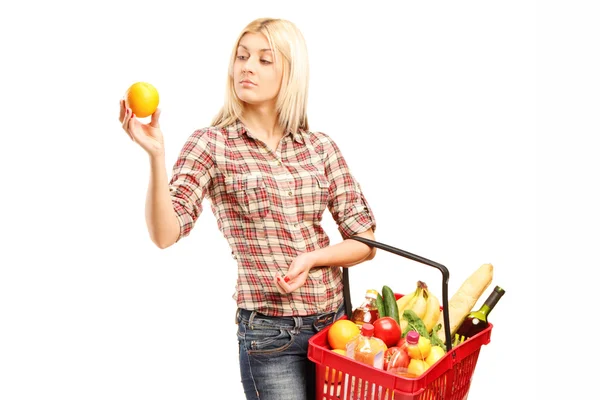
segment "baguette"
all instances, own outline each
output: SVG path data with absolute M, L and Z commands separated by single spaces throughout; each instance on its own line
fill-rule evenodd
M 470 313 L 480 297 L 492 281 L 493 275 L 493 264 L 483 264 L 468 277 L 463 283 L 458 290 L 449 300 L 448 308 L 451 337 L 453 337 L 467 315 Z M 438 324 L 441 324 L 441 328 L 436 332 L 439 338 L 445 343 L 446 342 L 443 314 L 442 312 L 438 319 Z

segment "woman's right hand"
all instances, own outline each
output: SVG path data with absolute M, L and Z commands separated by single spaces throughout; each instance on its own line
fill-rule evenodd
M 120 111 L 119 120 L 122 124 L 123 128 L 130 138 L 144 149 L 150 156 L 164 155 L 164 146 L 163 135 L 159 123 L 160 109 L 158 109 L 152 114 L 150 123 L 142 124 L 135 116 L 130 108 L 128 108 L 124 99 L 120 100 Z

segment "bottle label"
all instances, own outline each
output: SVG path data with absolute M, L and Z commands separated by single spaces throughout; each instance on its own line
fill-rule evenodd
M 355 358 L 354 356 L 356 344 L 357 343 L 354 339 L 353 341 L 349 342 L 346 347 L 346 356 L 347 356 L 354 359 Z
M 383 369 L 384 361 L 384 353 L 382 350 L 375 355 L 373 365 L 374 368 Z

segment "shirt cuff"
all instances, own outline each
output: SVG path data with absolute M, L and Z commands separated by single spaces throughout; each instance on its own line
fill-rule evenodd
M 181 200 L 174 198 L 172 198 L 173 207 L 174 209 L 179 223 L 180 229 L 179 237 L 177 239 L 178 242 L 180 239 L 189 235 L 195 223 L 195 221 L 190 214 Z M 201 212 L 201 210 L 198 211 Z
M 344 239 L 349 237 L 366 231 L 369 229 L 376 230 L 376 222 L 374 217 L 371 213 L 368 206 L 364 204 L 352 206 L 350 211 L 346 213 L 342 222 L 339 224 L 338 229 Z

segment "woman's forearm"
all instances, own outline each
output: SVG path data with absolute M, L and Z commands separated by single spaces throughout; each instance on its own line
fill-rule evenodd
M 158 156 L 150 156 L 150 179 L 147 192 L 145 214 L 147 227 L 151 239 L 159 248 L 163 249 L 170 246 L 176 242 L 180 232 L 180 226 L 171 200 L 169 188 L 169 183 L 167 175 L 164 155 Z
M 350 267 L 365 261 L 371 260 L 375 255 L 376 249 L 355 240 L 347 239 L 340 243 L 317 250 L 311 253 L 311 258 L 313 258 L 313 266 L 335 266 Z M 374 232 L 370 229 L 362 233 L 355 235 L 374 240 Z

